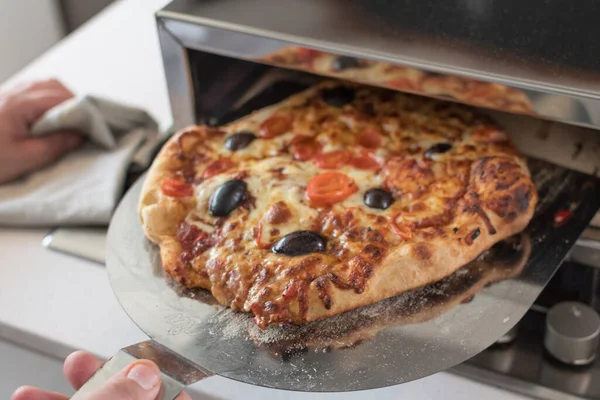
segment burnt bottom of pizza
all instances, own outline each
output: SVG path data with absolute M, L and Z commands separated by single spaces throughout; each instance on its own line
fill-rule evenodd
M 146 236 L 159 246 L 163 269 L 184 287 L 208 289 L 219 303 L 252 314 L 258 326 L 301 324 L 327 318 L 420 288 L 448 277 L 498 242 L 522 231 L 533 217 L 538 195 L 525 162 L 501 128 L 471 108 L 353 84 L 326 82 L 223 127 L 193 127 L 174 136 L 163 148 L 148 173 L 140 199 L 139 213 Z

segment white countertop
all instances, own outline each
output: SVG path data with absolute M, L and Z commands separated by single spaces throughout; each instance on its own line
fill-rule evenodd
M 0 229 L 0 337 L 57 357 L 63 357 L 77 349 L 85 349 L 106 358 L 120 348 L 147 338 L 122 310 L 113 295 L 104 268 L 96 264 L 50 251 L 40 245 L 47 230 L 32 230 Z M 153 13 L 166 4 L 168 0 L 121 0 L 11 79 L 7 84 L 38 78 L 58 77 L 76 92 L 97 94 L 146 108 L 166 127 L 170 122 L 170 111 Z M 273 390 L 255 387 L 218 377 L 210 378 L 193 386 L 192 393 L 194 398 L 211 399 L 307 399 L 311 398 L 336 399 L 358 399 L 376 396 L 381 400 L 402 398 L 411 399 L 524 399 L 523 397 L 446 373 L 439 374 L 403 385 L 366 392 L 339 394 L 308 394 Z

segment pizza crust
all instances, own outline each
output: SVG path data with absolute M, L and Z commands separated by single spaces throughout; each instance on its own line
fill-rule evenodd
M 138 207 L 141 224 L 147 238 L 155 244 L 161 244 L 161 237 L 168 237 L 175 236 L 177 227 L 180 221 L 184 219 L 188 209 L 185 204 L 178 201 L 174 201 L 162 193 L 160 189 L 162 181 L 168 178 L 170 175 L 168 171 L 174 168 L 172 159 L 164 154 L 167 151 L 165 147 L 157 156 L 151 168 L 146 175 L 140 198 Z

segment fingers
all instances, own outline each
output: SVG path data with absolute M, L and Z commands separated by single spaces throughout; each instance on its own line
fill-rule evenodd
M 4 115 L 4 124 L 8 124 L 8 128 L 11 132 L 5 132 L 5 134 L 18 138 L 27 136 L 31 125 L 50 109 L 73 97 L 75 95 L 60 82 L 54 79 L 48 79 L 50 80 L 38 81 L 20 85 L 6 92 L 0 93 L 0 110 Z
M 63 132 L 36 138 L 30 136 L 31 125 L 50 109 L 73 97 L 73 93 L 61 83 L 53 78 L 48 80 L 33 82 L 18 86 L 6 92 L 0 93 L 0 184 L 10 181 L 44 166 L 56 160 L 67 152 L 76 148 L 82 143 L 82 138 L 71 132 Z
M 10 106 L 10 112 L 17 118 L 23 121 L 26 129 L 42 116 L 46 112 L 56 106 L 73 97 L 73 94 L 65 88 L 65 90 L 59 89 L 48 88 L 43 89 L 27 91 L 13 97 Z
M 18 389 L 12 396 L 11 400 L 68 400 L 68 397 L 61 394 L 51 392 L 47 392 L 37 388 L 25 386 Z M 192 400 L 190 396 L 187 393 L 183 392 L 177 396 L 175 400 Z M 119 398 L 115 400 L 122 400 Z
M 64 374 L 75 390 L 79 390 L 95 373 L 103 364 L 103 361 L 99 359 L 92 354 L 84 351 L 78 351 L 67 357 L 64 364 Z M 174 400 L 191 400 L 188 394 L 183 392 Z M 30 400 L 28 399 L 17 399 L 20 400 Z
M 12 95 L 17 95 L 21 93 L 34 91 L 41 90 L 56 90 L 61 91 L 67 93 L 74 94 L 68 88 L 57 79 L 51 78 L 52 79 L 39 80 L 30 82 L 22 83 L 8 90 L 5 94 Z
M 11 400 L 67 400 L 68 397 L 57 393 L 47 392 L 37 388 L 25 386 L 18 389 L 12 396 Z
M 10 181 L 44 166 L 58 159 L 67 152 L 75 149 L 83 143 L 83 139 L 77 134 L 70 132 L 64 132 L 47 135 L 39 138 L 26 139 L 11 143 L 9 148 L 0 149 L 0 184 Z
M 161 389 L 161 373 L 158 367 L 153 362 L 146 360 L 140 360 L 133 363 L 107 381 L 102 388 L 93 393 L 88 394 L 84 399 L 89 400 L 102 400 L 106 399 L 121 400 L 154 400 L 158 395 Z M 88 352 L 79 351 L 72 354 L 65 360 L 64 371 L 66 377 L 76 390 L 80 389 L 86 381 L 90 379 L 98 369 L 102 366 L 103 362 Z M 31 387 L 22 387 L 14 393 L 12 400 L 65 400 L 69 398 L 56 393 L 47 392 Z M 182 391 L 175 400 L 191 400 L 190 396 Z
M 87 397 L 86 400 L 102 400 L 106 399 L 123 400 L 154 400 L 157 396 L 161 387 L 161 375 L 160 371 L 156 365 L 150 361 L 146 360 L 141 360 L 133 363 L 118 374 L 110 378 L 103 387 Z
M 59 132 L 39 137 L 23 140 L 19 142 L 15 151 L 20 155 L 18 163 L 21 170 L 21 174 L 35 170 L 53 162 L 66 153 L 79 147 L 83 142 L 83 138 L 78 134 L 71 132 Z
M 40 89 L 47 88 L 61 91 L 71 96 L 74 96 L 74 93 L 61 82 L 59 80 L 52 78 L 44 80 L 38 81 L 39 87 Z
M 84 383 L 88 381 L 103 364 L 103 361 L 102 361 L 90 353 L 82 351 L 78 351 L 68 356 L 65 360 L 63 368 L 64 375 L 71 384 L 75 390 L 77 390 L 82 387 Z

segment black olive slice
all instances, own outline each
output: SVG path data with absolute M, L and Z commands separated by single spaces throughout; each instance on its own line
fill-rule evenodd
M 313 253 L 324 252 L 326 247 L 326 239 L 317 233 L 310 231 L 295 231 L 286 235 L 273 244 L 270 250 L 274 253 L 290 256 L 296 256 Z
M 241 204 L 245 196 L 247 189 L 247 185 L 244 181 L 238 180 L 231 180 L 226 182 L 217 188 L 209 200 L 209 212 L 216 217 L 226 217 Z
M 347 104 L 351 103 L 355 97 L 355 91 L 351 88 L 344 86 L 340 86 L 332 88 L 324 89 L 321 93 L 321 97 L 323 101 L 329 105 L 336 107 L 342 107 Z
M 364 196 L 364 202 L 368 207 L 378 209 L 386 209 L 392 205 L 394 201 L 393 195 L 387 191 L 383 189 L 378 188 L 374 188 L 367 191 Z
M 441 142 L 443 143 L 437 143 L 433 145 L 425 152 L 425 156 L 426 158 L 430 158 L 433 154 L 439 154 L 448 152 L 452 147 L 451 143 L 447 143 Z
M 341 56 L 336 58 L 333 62 L 332 67 L 333 70 L 339 72 L 347 69 L 356 68 L 362 67 L 360 61 L 355 58 L 346 56 Z
M 240 150 L 245 148 L 253 141 L 257 138 L 255 134 L 249 131 L 242 131 L 233 134 L 227 137 L 224 143 L 224 147 L 231 151 L 235 151 Z

